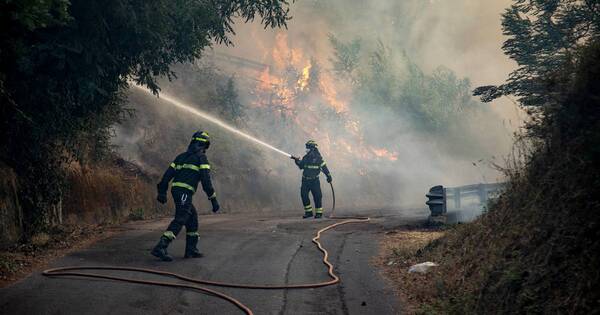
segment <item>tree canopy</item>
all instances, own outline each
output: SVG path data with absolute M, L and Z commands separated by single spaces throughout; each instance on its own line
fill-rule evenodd
M 392 50 L 379 40 L 371 51 L 364 52 L 361 48 L 361 40 L 357 39 L 346 42 L 341 41 L 331 34 L 330 41 L 334 51 L 331 59 L 333 70 L 338 77 L 348 81 L 352 84 L 355 97 L 355 101 L 388 108 L 397 114 L 407 117 L 409 122 L 415 127 L 423 130 L 434 131 L 446 130 L 448 126 L 459 121 L 459 117 L 464 114 L 464 109 L 472 109 L 476 107 L 471 97 L 471 88 L 470 81 L 466 78 L 460 78 L 451 70 L 442 66 L 437 67 L 431 74 L 427 74 L 403 52 L 399 53 Z
M 559 71 L 563 71 L 569 68 L 574 71 L 581 48 L 596 40 L 600 37 L 600 2 L 596 0 L 515 0 L 502 16 L 503 34 L 508 37 L 503 46 L 504 52 L 518 64 L 518 68 L 509 75 L 506 83 L 498 86 L 489 85 L 480 87 L 474 90 L 474 95 L 479 96 L 484 102 L 488 102 L 504 95 L 516 95 L 523 106 L 540 106 L 546 104 L 553 94 L 548 92 L 547 80 Z
M 229 36 L 234 33 L 234 22 L 259 18 L 265 27 L 284 27 L 289 17 L 289 3 L 284 0 L 151 0 L 30 0 L 24 1 L 0 0 L 0 19 L 3 31 L 0 37 L 0 114 L 2 121 L 0 159 L 13 168 L 30 185 L 24 208 L 43 209 L 60 198 L 60 165 L 72 158 L 84 147 L 98 149 L 107 143 L 109 127 L 126 113 L 123 107 L 122 93 L 131 81 L 146 86 L 158 94 L 157 78 L 163 76 L 173 78 L 170 65 L 191 61 L 200 56 L 204 48 L 215 42 L 231 44 Z

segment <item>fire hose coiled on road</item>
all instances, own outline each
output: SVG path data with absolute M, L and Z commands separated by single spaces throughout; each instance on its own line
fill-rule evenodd
M 329 225 L 317 231 L 312 241 L 323 254 L 322 262 L 327 266 L 329 276 L 332 280 L 315 283 L 298 284 L 276 285 L 262 285 L 231 283 L 191 278 L 180 274 L 164 271 L 152 269 L 133 267 L 109 266 L 76 266 L 60 267 L 45 270 L 41 273 L 45 276 L 52 277 L 70 276 L 105 279 L 125 282 L 170 287 L 183 288 L 195 290 L 210 294 L 225 300 L 233 304 L 248 315 L 254 314 L 251 309 L 233 297 L 215 290 L 202 286 L 170 282 L 146 280 L 84 272 L 81 270 L 104 270 L 137 272 L 157 275 L 174 278 L 196 284 L 235 288 L 256 289 L 301 289 L 316 288 L 333 285 L 340 282 L 340 277 L 334 273 L 334 267 L 328 260 L 329 254 L 319 241 L 322 233 L 339 226 L 354 223 L 365 223 L 371 220 L 367 217 L 346 217 L 342 218 L 334 217 L 335 203 L 335 195 L 332 184 L 330 182 L 333 198 L 333 203 L 331 219 L 343 219 L 343 221 Z

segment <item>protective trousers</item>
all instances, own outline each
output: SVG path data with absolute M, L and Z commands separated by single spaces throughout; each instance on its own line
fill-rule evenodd
M 198 218 L 197 211 L 192 203 L 192 192 L 184 188 L 173 188 L 171 191 L 176 207 L 175 216 L 169 225 L 164 235 L 171 239 L 176 237 L 184 225 L 186 228 L 187 236 L 198 236 Z
M 315 213 L 319 214 L 319 213 L 323 214 L 322 201 L 322 195 L 319 177 L 312 179 L 303 178 L 301 186 L 301 196 L 302 202 L 304 206 L 305 212 L 311 212 L 312 214 L 312 209 L 309 196 L 309 192 L 312 193 L 313 198 L 315 207 Z

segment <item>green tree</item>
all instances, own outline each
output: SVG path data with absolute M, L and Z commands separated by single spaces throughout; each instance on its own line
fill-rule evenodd
M 157 78 L 163 76 L 173 79 L 172 64 L 192 61 L 200 56 L 204 48 L 215 42 L 229 44 L 235 20 L 250 21 L 259 16 L 265 27 L 282 27 L 290 17 L 287 0 L 256 0 L 252 1 L 232 0 L 71 0 L 30 0 L 22 1 L 0 0 L 0 19 L 3 29 L 0 39 L 0 95 L 1 99 L 0 158 L 21 176 L 22 200 L 28 230 L 47 222 L 46 209 L 60 199 L 61 168 L 82 146 L 99 147 L 106 143 L 106 136 L 111 125 L 124 115 L 122 92 L 128 87 L 130 81 L 143 85 L 158 93 Z
M 465 78 L 458 78 L 452 70 L 440 66 L 430 74 L 424 73 L 417 64 L 412 61 L 406 53 L 397 54 L 381 41 L 377 41 L 373 51 L 360 55 L 360 41 L 343 42 L 330 35 L 330 40 L 334 51 L 331 60 L 334 70 L 339 77 L 349 81 L 354 87 L 355 100 L 363 104 L 389 108 L 398 115 L 403 117 L 417 129 L 434 132 L 447 129 L 450 125 L 458 123 L 465 111 L 477 108 L 476 104 L 471 97 L 471 86 L 469 80 Z
M 516 95 L 523 106 L 540 106 L 547 103 L 554 93 L 548 89 L 547 79 L 553 77 L 557 71 L 574 71 L 579 55 L 580 48 L 585 46 L 600 36 L 600 2 L 596 0 L 515 0 L 502 16 L 503 33 L 509 38 L 504 42 L 503 49 L 508 56 L 517 62 L 518 68 L 510 74 L 505 84 L 498 86 L 483 86 L 474 90 L 474 95 L 479 96 L 485 102 L 491 101 L 503 95 Z
M 216 102 L 225 118 L 235 123 L 240 123 L 245 116 L 243 105 L 239 102 L 239 96 L 236 88 L 234 79 L 231 77 L 227 79 L 226 84 L 217 84 L 216 91 L 217 93 L 216 98 Z
M 346 43 L 341 41 L 331 33 L 329 36 L 329 41 L 333 48 L 333 57 L 329 58 L 333 66 L 333 70 L 339 77 L 343 78 L 350 79 L 353 84 L 358 83 L 354 80 L 358 69 L 361 56 L 361 39 L 355 39 Z

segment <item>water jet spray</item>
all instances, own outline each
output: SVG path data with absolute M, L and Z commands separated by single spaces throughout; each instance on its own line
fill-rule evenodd
M 220 127 L 252 142 L 277 152 L 289 158 L 294 158 L 292 155 L 273 146 L 250 135 L 241 131 L 219 119 L 198 109 L 194 108 L 189 105 L 185 104 L 181 101 L 171 97 L 161 92 L 160 98 L 166 101 L 170 104 L 204 119 Z M 144 92 L 153 95 L 151 91 L 137 84 L 131 82 L 131 85 Z M 333 201 L 332 214 L 332 218 L 335 210 L 335 194 L 333 184 L 330 183 Z
M 169 96 L 164 93 L 161 93 L 159 98 L 166 101 L 170 104 L 188 112 L 206 120 L 232 133 L 252 142 L 272 150 L 283 155 L 287 157 L 292 157 L 292 155 L 277 148 L 248 134 L 243 132 L 238 129 L 215 117 L 191 106 L 186 104 L 181 101 L 176 99 Z M 132 86 L 142 91 L 153 95 L 151 91 L 139 85 L 133 83 Z

